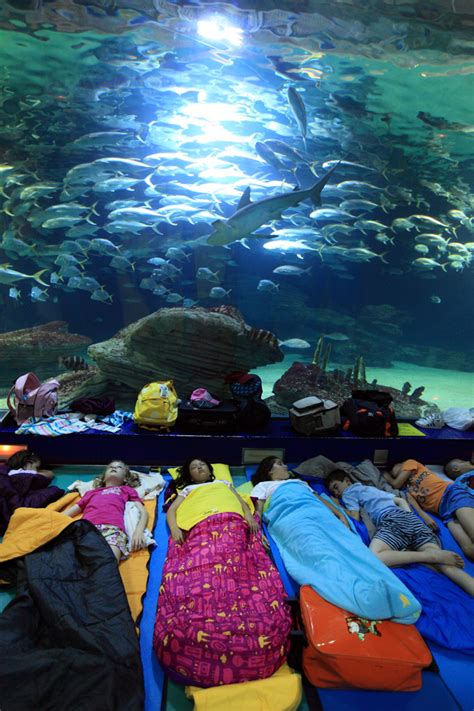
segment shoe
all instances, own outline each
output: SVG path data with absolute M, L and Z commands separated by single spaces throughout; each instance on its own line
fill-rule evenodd
M 445 424 L 444 420 L 441 414 L 436 413 L 432 413 L 415 421 L 415 425 L 425 428 L 437 429 L 441 429 Z

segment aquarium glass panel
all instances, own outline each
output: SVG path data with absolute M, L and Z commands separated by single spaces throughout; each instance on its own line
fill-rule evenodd
M 218 2 L 183 0 L 4 0 L 0 8 L 0 396 L 3 401 L 15 377 L 32 370 L 41 378 L 59 376 L 63 406 L 84 395 L 113 394 L 121 405 L 131 408 L 141 387 L 152 380 L 173 379 L 179 395 L 186 400 L 195 388 L 204 387 L 218 400 L 231 398 L 228 373 L 258 372 L 272 413 L 286 415 L 293 401 L 310 394 L 343 402 L 354 387 L 390 389 L 398 415 L 412 418 L 453 407 L 473 407 L 474 101 L 474 6 L 470 1 L 292 0 Z

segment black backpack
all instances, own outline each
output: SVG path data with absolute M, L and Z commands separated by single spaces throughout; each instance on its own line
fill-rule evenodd
M 341 423 L 342 429 L 361 436 L 384 437 L 393 437 L 398 435 L 398 425 L 394 411 L 390 404 L 393 398 L 388 392 L 373 390 L 353 390 L 351 398 L 345 401 L 341 407 Z
M 249 374 L 252 376 L 246 378 L 245 383 L 240 383 L 237 380 L 229 384 L 230 390 L 239 410 L 238 422 L 241 429 L 246 430 L 257 430 L 266 426 L 271 418 L 271 411 L 262 399 L 263 390 L 261 378 L 255 374 Z

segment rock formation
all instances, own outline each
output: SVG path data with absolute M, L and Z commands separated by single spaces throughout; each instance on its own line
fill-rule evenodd
M 35 327 L 0 333 L 0 380 L 2 385 L 8 385 L 18 376 L 30 370 L 34 371 L 40 378 L 51 376 L 57 372 L 58 364 L 58 357 L 63 356 L 76 355 L 82 351 L 91 343 L 91 339 L 86 336 L 68 333 L 68 324 L 63 321 L 53 321 Z
M 154 380 L 172 379 L 180 397 L 187 398 L 195 387 L 203 386 L 219 398 L 230 397 L 228 386 L 223 383 L 224 375 L 235 370 L 246 370 L 284 360 L 276 338 L 271 332 L 255 329 L 246 324 L 236 308 L 225 306 L 207 310 L 203 308 L 163 308 L 127 326 L 109 340 L 89 346 L 88 354 L 97 364 L 101 373 L 110 381 L 122 383 L 136 393 L 147 383 Z
M 281 408 L 289 408 L 295 400 L 312 395 L 325 399 L 330 399 L 340 405 L 348 398 L 350 398 L 354 384 L 342 371 L 324 372 L 318 365 L 294 362 L 291 366 L 274 385 L 273 390 L 275 398 L 270 398 L 267 403 L 275 414 L 281 414 Z M 440 412 L 438 406 L 418 398 L 412 398 L 408 394 L 394 388 L 380 384 L 375 388 L 391 393 L 393 400 L 393 406 L 397 417 L 405 419 L 418 419 L 421 415 Z M 358 387 L 371 389 L 371 385 L 362 383 L 359 378 Z

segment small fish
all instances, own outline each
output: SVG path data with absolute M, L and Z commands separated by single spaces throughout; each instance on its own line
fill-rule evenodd
M 91 294 L 91 300 L 98 301 L 105 303 L 107 302 L 112 303 L 113 299 L 112 295 L 106 291 L 103 287 L 94 290 Z
M 163 296 L 169 292 L 169 289 L 164 286 L 161 283 L 151 290 L 154 292 L 152 293 L 158 296 Z M 151 279 L 145 279 L 141 281 L 150 282 L 148 281 L 153 282 L 153 280 Z M 145 288 L 147 287 L 142 287 Z
M 9 297 L 15 300 L 19 300 L 21 298 L 21 294 L 20 290 L 15 287 L 11 287 L 9 290 Z
M 209 296 L 210 298 L 219 299 L 223 299 L 228 298 L 232 290 L 229 289 L 228 291 L 221 287 L 217 286 L 210 289 Z
M 436 295 L 432 295 L 430 298 L 430 301 L 435 304 L 440 304 L 442 301 L 440 297 Z
M 157 287 L 158 286 L 155 281 L 151 278 L 145 277 L 140 282 L 139 287 L 143 289 L 154 291 Z
M 204 281 L 219 282 L 218 271 L 214 272 L 207 267 L 199 267 L 196 273 L 196 279 Z
M 334 333 L 324 334 L 323 333 L 323 337 L 329 340 L 331 340 L 337 342 L 342 342 L 350 340 L 348 336 L 340 332 L 332 332 Z
M 414 246 L 414 250 L 421 254 L 425 255 L 429 253 L 429 248 L 427 245 L 423 244 L 418 244 Z
M 263 279 L 259 281 L 257 286 L 257 290 L 262 292 L 271 293 L 276 293 L 279 289 L 279 284 L 277 284 L 271 280 Z
M 305 105 L 300 95 L 293 86 L 289 86 L 287 94 L 288 102 L 297 124 L 306 149 L 307 121 L 307 117 Z
M 47 289 L 43 290 L 36 286 L 31 288 L 30 294 L 31 300 L 35 302 L 46 302 L 49 297 Z
M 170 292 L 165 299 L 167 303 L 170 303 L 175 304 L 180 302 L 184 300 L 183 296 L 175 292 Z
M 311 344 L 306 341 L 302 339 L 296 338 L 291 338 L 293 339 L 288 339 L 284 341 L 279 341 L 278 343 L 280 347 L 300 350 L 304 349 L 311 348 Z
M 179 261 L 188 260 L 190 256 L 180 248 L 176 247 L 170 247 L 165 254 L 166 258 L 175 260 Z
M 446 271 L 446 265 L 438 262 L 431 258 L 421 257 L 423 258 L 418 258 L 412 261 L 412 265 L 417 268 L 424 270 L 432 270 L 439 267 L 444 271 Z
M 199 301 L 189 298 L 185 298 L 183 301 L 182 306 L 186 308 L 191 308 L 199 303 L 197 302 Z
M 125 272 L 130 270 L 134 271 L 135 267 L 133 263 L 130 260 L 123 256 L 114 256 L 109 264 L 112 268 L 122 272 Z
M 282 275 L 291 276 L 300 276 L 311 271 L 311 266 L 304 270 L 303 268 L 291 265 L 281 265 L 273 270 L 273 273 Z
M 26 274 L 10 269 L 10 265 L 4 264 L 0 266 L 0 284 L 12 284 L 20 280 L 25 279 L 33 279 L 38 283 L 44 286 L 48 286 L 48 284 L 41 279 L 42 275 L 49 270 L 43 269 L 31 275 Z
M 90 366 L 83 357 L 75 355 L 68 356 L 60 356 L 58 359 L 58 365 L 72 371 L 77 371 L 88 370 Z
M 255 150 L 261 159 L 277 171 L 286 170 L 285 166 L 278 157 L 271 149 L 268 145 L 259 141 L 255 142 Z

